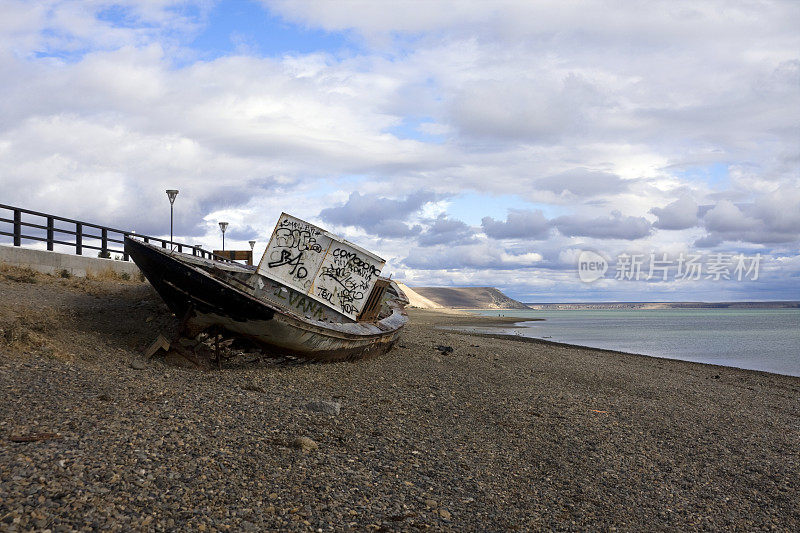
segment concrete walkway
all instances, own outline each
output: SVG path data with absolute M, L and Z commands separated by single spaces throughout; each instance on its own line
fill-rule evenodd
M 65 270 L 74 276 L 83 277 L 89 275 L 98 275 L 108 271 L 112 271 L 118 274 L 126 273 L 133 277 L 139 275 L 139 269 L 133 262 L 67 254 L 49 251 L 3 245 L 0 245 L 0 263 L 31 268 L 42 273 L 55 274 Z

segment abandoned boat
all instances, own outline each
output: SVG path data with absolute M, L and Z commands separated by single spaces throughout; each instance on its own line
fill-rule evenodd
M 231 262 L 212 260 L 155 246 L 134 235 L 125 237 L 125 250 L 177 317 L 183 317 L 183 328 L 191 337 L 211 328 L 221 328 L 253 340 L 275 352 L 323 360 L 354 359 L 384 353 L 391 349 L 407 319 L 404 307 L 409 303 L 401 289 L 391 280 L 380 276 L 385 260 L 337 236 L 295 217 L 282 213 L 258 267 Z

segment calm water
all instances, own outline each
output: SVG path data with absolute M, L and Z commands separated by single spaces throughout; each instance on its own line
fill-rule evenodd
M 500 311 L 507 316 L 518 316 L 522 318 L 544 318 L 544 321 L 522 321 L 513 331 L 525 336 L 592 347 L 614 350 L 800 376 L 800 309 L 743 310 L 713 309 L 664 309 L 660 310 L 526 310 Z M 497 316 L 498 311 L 472 311 L 482 315 Z

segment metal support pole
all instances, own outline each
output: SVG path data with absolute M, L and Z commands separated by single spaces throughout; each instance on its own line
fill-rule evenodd
M 14 246 L 21 246 L 21 212 L 19 209 L 15 209 L 14 211 L 13 240 Z
M 108 244 L 107 229 L 103 228 L 101 231 L 101 253 L 104 258 L 108 255 L 110 259 L 110 255 L 108 249 Z
M 76 223 L 76 255 L 82 255 L 82 223 Z
M 54 229 L 54 221 L 53 217 L 47 217 L 47 251 L 53 251 Z
M 173 212 L 174 202 L 179 192 L 178 190 L 174 189 L 167 189 L 166 193 L 170 202 L 170 250 L 174 250 L 173 239 Z
M 222 233 L 222 249 L 224 252 L 225 248 L 225 232 L 228 226 L 228 222 L 219 222 L 219 226 Z

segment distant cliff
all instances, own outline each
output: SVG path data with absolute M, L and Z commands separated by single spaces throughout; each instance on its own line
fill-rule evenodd
M 439 306 L 449 308 L 474 309 L 527 309 L 526 305 L 507 296 L 497 289 L 492 287 L 411 287 L 412 291 L 429 301 L 433 302 Z

